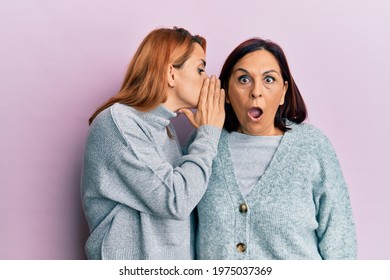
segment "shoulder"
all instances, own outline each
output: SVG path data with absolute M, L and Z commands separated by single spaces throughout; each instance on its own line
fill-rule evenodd
M 94 136 L 98 138 L 105 139 L 119 138 L 124 142 L 129 143 L 132 135 L 136 136 L 137 138 L 144 134 L 144 122 L 140 116 L 140 113 L 135 109 L 129 106 L 122 104 L 116 103 L 99 113 L 92 123 L 90 129 L 90 136 Z
M 116 127 L 123 137 L 126 139 L 134 137 L 138 138 L 143 136 L 150 127 L 150 126 L 143 116 L 142 117 L 143 113 L 130 106 L 118 103 L 117 103 L 110 107 L 110 114 L 113 121 Z
M 312 146 L 315 148 L 331 146 L 330 140 L 320 129 L 313 125 L 308 123 L 304 123 L 298 124 L 292 123 L 288 126 L 292 129 L 285 133 L 291 138 L 295 140 L 294 142 Z
M 105 127 L 108 125 L 112 125 L 113 122 L 117 125 L 121 127 L 125 126 L 130 122 L 135 119 L 136 115 L 133 108 L 129 106 L 117 103 L 115 103 L 98 114 L 92 123 L 91 126 L 99 128 L 101 127 Z
M 307 151 L 311 154 L 316 157 L 322 162 L 326 162 L 328 163 L 332 162 L 338 164 L 338 158 L 335 150 L 331 142 L 327 136 L 318 128 L 310 124 L 304 123 L 306 124 L 294 124 L 290 127 L 293 128 L 287 133 L 291 133 L 293 141 L 289 144 L 296 146 L 299 146 L 299 150 L 303 150 Z
M 308 123 L 303 123 L 299 124 L 293 123 L 291 123 L 287 126 L 291 128 L 291 132 L 296 133 L 303 134 L 307 136 L 316 137 L 326 137 L 325 135 L 320 129 L 313 125 Z
M 129 125 L 132 121 L 134 119 L 131 107 L 116 103 L 111 106 L 100 112 L 93 121 L 91 125 L 91 130 L 97 131 L 101 132 L 109 130 L 116 127 L 120 130 L 125 127 Z
M 134 108 L 130 106 L 118 103 L 114 103 L 109 109 L 110 111 L 110 115 L 112 119 L 120 130 L 125 130 L 130 127 L 137 126 L 137 124 L 141 123 L 143 122 L 139 112 Z

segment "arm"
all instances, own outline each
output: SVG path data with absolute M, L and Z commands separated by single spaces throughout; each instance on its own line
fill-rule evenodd
M 189 149 L 189 154 L 181 158 L 178 166 L 174 168 L 156 148 L 156 140 L 144 130 L 141 124 L 131 121 L 131 117 L 126 117 L 121 130 L 117 126 L 117 122 L 110 116 L 102 120 L 103 124 L 97 125 L 96 121 L 88 141 L 87 150 L 85 159 L 83 197 L 86 207 L 98 208 L 102 211 L 94 200 L 101 199 L 107 204 L 120 203 L 136 210 L 163 218 L 180 219 L 186 219 L 199 201 L 205 191 L 211 171 L 212 161 L 216 153 L 220 133 L 224 118 L 224 93 L 215 82 L 204 83 L 202 90 L 197 113 L 193 115 L 193 122 L 199 126 L 197 137 Z M 179 150 L 176 155 L 180 157 Z
M 316 187 L 317 191 L 315 197 L 317 208 L 317 215 L 318 227 L 317 231 L 319 252 L 324 259 L 356 259 L 357 255 L 357 245 L 355 227 L 353 219 L 353 215 L 347 185 L 342 174 L 341 168 L 334 150 L 328 140 L 325 138 L 318 150 L 318 155 L 321 166 L 321 177 Z
M 206 189 L 211 172 L 212 161 L 216 153 L 217 146 L 220 133 L 220 129 L 209 126 L 203 126 L 198 129 L 197 136 L 190 148 L 190 153 L 181 158 L 179 166 L 174 168 L 159 155 L 153 144 L 146 140 L 136 147 L 143 147 L 140 149 L 135 149 L 130 145 L 122 147 L 123 151 L 116 152 L 117 156 L 114 161 L 110 164 L 112 169 L 108 179 L 111 184 L 101 184 L 99 191 L 102 196 L 130 207 L 138 211 L 154 215 L 163 218 L 182 219 L 186 219 L 202 197 Z

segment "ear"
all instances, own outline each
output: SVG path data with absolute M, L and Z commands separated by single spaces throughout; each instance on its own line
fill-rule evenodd
M 289 82 L 285 81 L 283 87 L 283 94 L 282 96 L 279 104 L 280 106 L 284 104 L 285 98 L 286 93 L 288 88 L 288 83 Z
M 169 87 L 174 88 L 175 86 L 175 69 L 172 64 L 169 64 L 168 67 L 167 74 L 167 78 Z

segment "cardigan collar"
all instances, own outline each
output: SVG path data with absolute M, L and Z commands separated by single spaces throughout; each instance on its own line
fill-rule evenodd
M 244 198 L 240 190 L 236 177 L 235 177 L 233 164 L 229 146 L 228 135 L 229 132 L 224 129 L 222 131 L 219 143 L 218 154 L 216 160 L 219 160 L 224 167 L 223 172 L 230 194 L 241 201 L 246 202 L 252 205 L 258 201 L 259 197 L 266 195 L 273 190 L 273 180 L 274 176 L 278 176 L 277 171 L 278 170 L 277 166 L 288 156 L 290 147 L 293 145 L 296 123 L 289 123 L 289 127 L 293 128 L 284 134 L 278 147 L 269 165 L 266 169 L 263 175 L 249 194 Z

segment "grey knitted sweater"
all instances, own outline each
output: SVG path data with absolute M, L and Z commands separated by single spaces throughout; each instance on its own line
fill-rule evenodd
M 86 144 L 81 185 L 81 191 L 84 209 L 91 233 L 86 244 L 86 254 L 89 259 L 194 259 L 194 222 L 191 213 L 205 192 L 211 171 L 212 160 L 216 153 L 221 130 L 212 126 L 200 126 L 197 137 L 189 149 L 189 155 L 182 155 L 173 127 L 170 123 L 170 118 L 177 116 L 162 106 L 150 112 L 140 112 L 131 107 L 120 104 L 115 104 L 99 114 L 91 125 Z M 174 139 L 168 138 L 167 127 L 174 136 Z
M 267 169 L 251 192 L 245 197 L 241 194 L 236 178 L 229 149 L 228 132 L 223 130 L 219 144 L 218 153 L 215 159 L 208 189 L 197 207 L 199 218 L 196 247 L 197 259 L 355 259 L 357 252 L 355 229 L 347 186 L 343 177 L 335 152 L 327 138 L 317 129 L 307 124 L 291 124 L 292 130 L 285 133 Z M 256 153 L 249 160 L 256 164 Z

